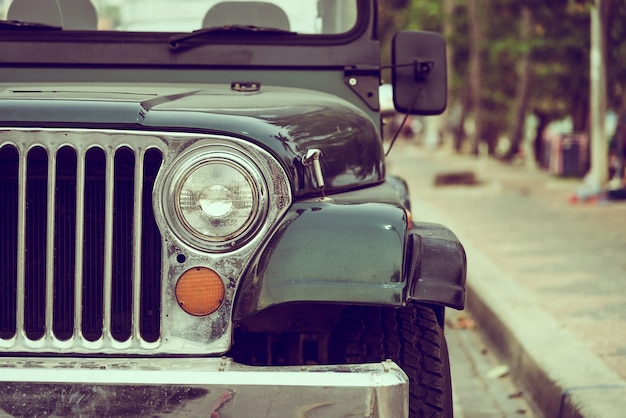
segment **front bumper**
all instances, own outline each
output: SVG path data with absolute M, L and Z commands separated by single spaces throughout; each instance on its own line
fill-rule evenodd
M 408 417 L 408 377 L 393 361 L 372 364 L 327 366 L 254 367 L 238 364 L 227 358 L 110 359 L 90 358 L 6 358 L 0 358 L 0 416 L 160 416 L 169 414 L 177 416 L 236 417 L 250 416 L 263 417 Z

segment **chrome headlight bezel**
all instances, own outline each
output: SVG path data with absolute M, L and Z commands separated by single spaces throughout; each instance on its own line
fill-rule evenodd
M 234 143 L 226 142 L 216 142 L 194 147 L 181 155 L 174 162 L 165 180 L 163 197 L 164 214 L 172 232 L 183 242 L 199 251 L 218 252 L 223 252 L 235 250 L 245 245 L 261 228 L 266 220 L 269 206 L 269 192 L 268 179 L 271 183 L 271 174 L 264 169 L 254 161 L 246 150 Z M 239 227 L 234 228 L 231 232 L 219 235 L 203 233 L 199 228 L 192 225 L 182 203 L 182 192 L 185 188 L 185 184 L 193 174 L 197 174 L 202 170 L 210 171 L 210 165 L 215 166 L 219 165 L 236 173 L 249 187 L 250 203 L 249 214 Z

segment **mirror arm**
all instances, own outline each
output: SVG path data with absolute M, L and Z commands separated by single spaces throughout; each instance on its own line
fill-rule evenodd
M 413 67 L 414 71 L 414 78 L 416 82 L 424 82 L 434 67 L 434 61 L 422 61 L 415 59 L 412 63 L 392 65 L 382 66 L 380 68 L 381 70 L 385 69 L 389 69 L 407 67 Z
M 433 61 L 421 62 L 416 60 L 411 64 L 403 64 L 398 66 L 414 66 L 414 73 L 415 81 L 421 83 L 421 84 L 413 99 L 410 107 L 406 113 L 404 113 L 404 117 L 398 128 L 397 128 L 384 156 L 388 156 L 399 134 L 407 120 L 409 115 L 414 107 L 430 74 L 434 66 Z

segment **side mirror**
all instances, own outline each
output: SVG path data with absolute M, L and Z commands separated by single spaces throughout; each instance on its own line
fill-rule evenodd
M 445 41 L 441 35 L 435 32 L 427 32 L 401 31 L 394 36 L 392 44 L 392 79 L 394 106 L 398 112 L 419 115 L 435 115 L 440 114 L 445 110 L 447 103 L 447 83 L 446 50 Z

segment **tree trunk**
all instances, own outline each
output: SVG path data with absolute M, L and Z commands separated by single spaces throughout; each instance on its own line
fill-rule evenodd
M 545 113 L 538 111 L 533 112 L 537 118 L 538 122 L 536 128 L 535 136 L 533 142 L 534 157 L 536 162 L 538 166 L 544 169 L 548 169 L 548 161 L 545 157 L 547 152 L 550 152 L 546 148 L 548 145 L 544 142 L 543 137 L 544 132 L 547 127 L 551 121 Z
M 455 0 L 443 0 L 443 35 L 446 40 L 450 39 L 453 34 L 454 36 L 454 29 L 453 18 L 455 7 Z M 450 137 L 454 135 L 450 130 L 451 124 L 450 111 L 444 112 L 439 120 L 440 124 L 440 131 L 442 135 L 442 140 L 444 144 L 450 143 Z M 452 63 L 454 53 L 454 49 L 449 42 L 446 46 L 446 70 L 448 75 L 448 79 L 451 79 L 451 75 L 453 70 Z M 456 148 L 456 142 L 454 142 L 455 150 Z
M 590 152 L 590 171 L 587 176 L 594 181 L 597 186 L 604 187 L 608 181 L 608 148 L 605 133 L 606 109 L 607 105 L 606 64 L 606 31 L 607 14 L 604 8 L 608 4 L 608 0 L 597 0 L 591 8 L 591 40 L 590 63 L 590 92 L 589 107 L 590 115 L 589 128 L 591 145 Z
M 530 90 L 530 80 L 532 75 L 531 58 L 531 51 L 527 49 L 523 53 L 520 59 L 518 70 L 519 81 L 517 87 L 514 108 L 514 116 L 513 125 L 510 136 L 511 146 L 503 157 L 506 160 L 511 160 L 519 153 L 521 144 L 524 140 L 527 109 Z M 532 33 L 533 19 L 532 9 L 527 6 L 523 6 L 521 16 L 520 39 L 523 44 L 528 45 Z M 525 157 L 530 159 L 530 156 Z
M 470 109 L 470 94 L 469 89 L 467 86 L 465 89 L 465 94 L 461 94 L 461 102 L 459 108 L 458 117 L 457 117 L 453 126 L 453 131 L 454 149 L 458 154 L 462 149 L 463 142 L 466 137 L 465 127 L 465 123 Z
M 470 102 L 474 117 L 475 128 L 472 140 L 472 153 L 477 156 L 479 152 L 479 144 L 481 139 L 483 122 L 481 97 L 482 89 L 482 63 L 481 61 L 483 37 L 482 28 L 478 13 L 481 7 L 477 3 L 481 0 L 468 0 L 467 4 L 469 27 L 469 70 Z

